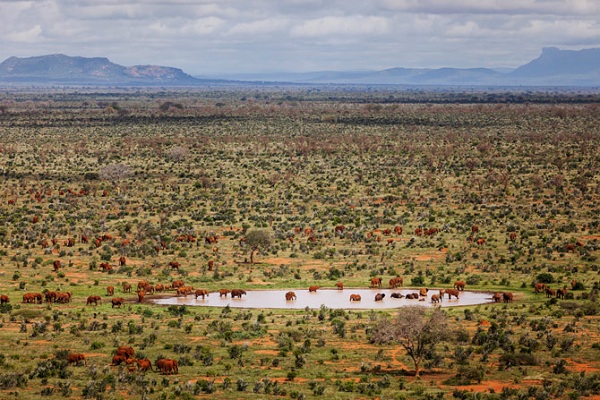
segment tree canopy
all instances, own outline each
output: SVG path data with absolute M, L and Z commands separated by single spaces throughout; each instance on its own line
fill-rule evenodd
M 442 310 L 437 308 L 430 310 L 421 306 L 413 306 L 400 308 L 395 318 L 391 321 L 387 319 L 379 322 L 372 331 L 371 336 L 371 341 L 378 343 L 397 343 L 401 345 L 412 359 L 415 367 L 415 376 L 419 376 L 421 363 L 426 356 L 433 354 L 436 345 L 445 340 L 448 334 L 448 317 Z
M 250 253 L 251 263 L 254 263 L 254 253 L 260 248 L 266 248 L 270 247 L 273 241 L 273 237 L 271 233 L 266 230 L 249 230 L 246 236 L 246 243 L 250 248 Z

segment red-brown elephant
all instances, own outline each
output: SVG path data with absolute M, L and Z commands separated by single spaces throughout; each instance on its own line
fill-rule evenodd
M 308 290 L 310 292 L 316 292 L 319 288 L 320 290 L 320 286 L 310 286 Z
M 231 291 L 228 289 L 220 289 L 219 292 L 219 296 L 222 297 L 227 297 L 227 296 Z
M 177 360 L 171 359 L 159 359 L 155 364 L 158 370 L 159 369 L 161 373 L 161 374 L 166 375 L 174 374 L 178 374 L 178 364 Z
M 54 271 L 58 271 L 61 267 L 61 263 L 60 260 L 55 260 L 53 263 L 53 269 Z
M 375 277 L 371 279 L 370 284 L 370 288 L 381 288 L 381 278 L 377 277 Z
M 435 304 L 439 303 L 441 300 L 439 295 L 437 294 L 433 294 L 431 297 L 431 302 Z
M 185 285 L 184 281 L 182 280 L 176 280 L 172 282 L 171 287 L 171 288 L 176 289 Z
M 547 285 L 543 283 L 535 283 L 534 286 L 534 293 L 540 293 L 545 292 L 546 288 L 547 290 Z
M 145 372 L 149 370 L 153 370 L 151 361 L 147 358 L 143 358 L 145 359 L 138 359 L 137 362 L 138 370 L 142 372 Z
M 116 366 L 121 364 L 125 364 L 127 361 L 128 357 L 127 357 L 123 355 L 114 355 L 112 358 L 112 360 L 111 365 Z
M 403 278 L 399 277 L 394 277 L 389 280 L 389 288 L 393 289 L 403 285 Z
M 567 288 L 565 285 L 563 289 L 557 289 L 556 292 L 556 298 L 565 299 L 566 297 L 567 292 Z
M 343 282 L 337 282 L 336 284 L 336 288 L 339 290 L 343 290 L 344 286 Z
M 455 299 L 459 299 L 459 290 L 457 289 L 446 289 L 446 294 L 448 294 L 448 297 L 449 301 L 452 297 L 453 296 L 457 298 Z
M 358 294 L 351 294 L 350 297 L 350 301 L 361 301 L 361 296 Z
M 10 301 L 9 297 L 8 296 L 3 294 L 4 295 L 0 295 L 0 305 L 9 303 Z
M 241 299 L 242 297 L 242 295 L 246 295 L 246 291 L 245 291 L 241 289 L 235 289 L 231 290 L 231 298 L 236 298 L 236 297 Z
M 120 308 L 125 301 L 123 298 L 114 298 L 110 300 L 112 301 L 111 302 L 112 306 L 111 308 L 116 308 L 114 307 Z
M 107 289 L 107 296 L 113 296 L 114 294 L 114 287 L 112 286 L 108 286 Z
M 205 289 L 197 289 L 194 293 L 196 299 L 201 296 L 202 298 L 203 299 L 204 299 L 206 295 L 208 298 L 209 294 L 208 291 Z
M 453 286 L 455 290 L 456 289 L 462 291 L 464 291 L 466 285 L 464 281 L 456 281 Z
M 69 353 L 67 356 L 67 363 L 68 365 L 72 364 L 79 365 L 80 362 L 83 362 L 83 365 L 86 365 L 86 359 L 84 354 L 76 353 Z
M 503 297 L 501 292 L 497 292 L 492 296 L 492 300 L 497 303 L 501 302 L 503 298 Z
M 123 282 L 122 286 L 124 294 L 125 293 L 130 293 L 132 288 L 131 284 L 124 282 Z
M 503 295 L 503 299 L 504 303 L 508 303 L 513 301 L 513 293 L 508 292 L 504 292 Z
M 98 302 L 101 301 L 101 297 L 96 295 L 91 295 L 87 297 L 86 305 L 90 305 L 92 304 L 97 306 Z
M 127 358 L 133 358 L 135 354 L 135 350 L 130 346 L 119 346 L 114 354 L 124 356 Z
M 379 293 L 375 295 L 375 301 L 382 301 L 385 296 L 385 293 Z
M 290 291 L 285 294 L 286 301 L 296 300 L 296 294 L 292 291 Z

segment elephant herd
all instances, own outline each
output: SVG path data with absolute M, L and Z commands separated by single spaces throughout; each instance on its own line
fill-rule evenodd
M 453 297 L 459 300 L 460 292 L 465 290 L 466 283 L 462 281 L 455 281 L 452 288 L 439 289 L 439 292 L 431 295 L 430 299 L 432 304 L 440 304 L 443 300 L 444 296 L 447 295 L 450 301 Z M 429 288 L 422 288 L 416 293 L 409 293 L 405 295 L 401 293 L 395 292 L 391 293 L 391 298 L 398 299 L 402 298 L 425 301 L 428 296 Z M 492 299 L 497 302 L 500 301 L 509 302 L 513 301 L 513 293 L 496 293 Z M 389 287 L 392 289 L 402 285 L 404 280 L 400 277 L 394 277 L 389 280 Z M 382 285 L 382 279 L 378 277 L 371 278 L 369 288 L 380 288 Z M 290 291 L 284 294 L 286 301 L 292 301 L 298 299 L 295 292 Z M 350 295 L 349 300 L 352 302 L 361 301 L 361 295 L 355 293 Z M 382 301 L 386 295 L 383 293 L 377 293 L 375 296 L 375 301 Z M 314 293 L 322 287 L 317 285 L 308 287 L 308 291 Z M 345 285 L 341 282 L 337 282 L 335 286 L 339 290 L 343 290 Z
M 159 372 L 164 375 L 178 374 L 178 361 L 174 359 L 160 358 L 155 362 L 156 369 L 153 369 L 151 361 L 147 358 L 135 358 L 135 350 L 130 346 L 119 346 L 112 357 L 110 366 L 118 366 L 122 365 L 128 368 L 131 372 L 137 369 L 139 372 L 154 371 Z M 68 353 L 66 359 L 68 365 L 74 364 L 75 366 L 86 365 L 86 358 L 84 354 L 78 353 Z

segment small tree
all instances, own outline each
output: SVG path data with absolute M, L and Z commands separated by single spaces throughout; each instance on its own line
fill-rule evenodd
M 399 343 L 413 360 L 415 368 L 415 376 L 419 376 L 421 363 L 426 356 L 433 353 L 435 346 L 446 339 L 449 325 L 447 315 L 439 309 L 432 310 L 429 316 L 426 307 L 414 306 L 400 308 L 398 314 L 392 321 L 386 320 L 380 321 L 374 328 L 371 335 L 371 341 L 378 343 L 387 343 L 394 342 Z
M 268 231 L 264 230 L 252 230 L 247 233 L 246 238 L 246 243 L 250 248 L 250 260 L 251 264 L 254 264 L 254 253 L 260 248 L 267 248 L 271 246 L 273 240 L 272 236 Z
M 116 188 L 118 192 L 120 192 L 120 188 L 117 182 L 128 178 L 132 175 L 132 171 L 130 167 L 124 164 L 113 164 L 104 166 L 100 169 L 98 173 L 100 178 L 111 181 Z

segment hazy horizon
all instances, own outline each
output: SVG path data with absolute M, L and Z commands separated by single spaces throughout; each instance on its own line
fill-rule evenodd
M 175 1 L 58 0 L 26 1 L 0 1 L 0 33 L 3 39 L 0 49 L 0 61 L 12 56 L 25 57 L 60 53 L 72 56 L 105 57 L 120 65 L 152 64 L 174 66 L 194 75 L 216 75 L 290 72 L 379 70 L 396 67 L 422 68 L 457 67 L 513 68 L 534 59 L 545 46 L 574 50 L 600 46 L 600 2 L 593 0 L 377 0 L 368 2 L 304 0 L 273 1 L 261 0 L 200 1 L 182 0 Z

